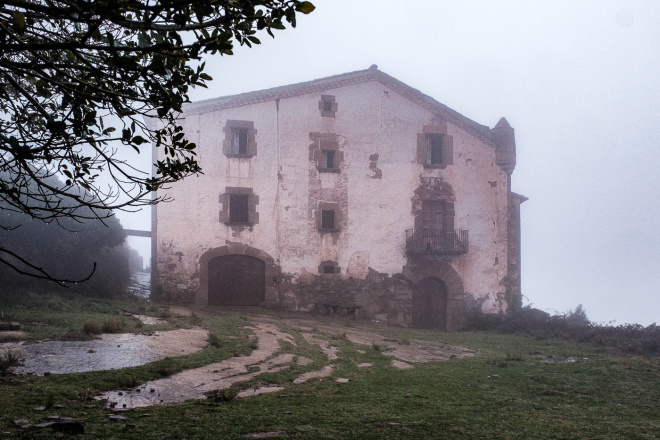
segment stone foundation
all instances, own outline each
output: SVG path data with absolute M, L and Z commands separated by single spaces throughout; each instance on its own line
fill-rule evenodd
M 357 317 L 375 319 L 393 325 L 408 327 L 412 326 L 412 284 L 400 274 L 392 276 L 381 274 L 369 268 L 369 272 L 365 279 L 358 279 L 339 274 L 326 274 L 318 275 L 307 273 L 297 277 L 283 275 L 278 288 L 279 292 L 278 301 L 275 307 L 287 310 L 313 312 L 324 314 L 351 315 Z

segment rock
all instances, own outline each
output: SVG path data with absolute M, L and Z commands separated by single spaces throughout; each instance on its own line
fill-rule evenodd
M 26 429 L 32 426 L 29 421 L 25 419 L 17 418 L 18 419 L 14 419 L 14 423 L 18 426 L 24 429 Z
M 126 417 L 118 415 L 112 414 L 110 414 L 109 417 L 110 420 L 115 421 L 126 421 L 127 419 Z
M 46 408 L 42 406 L 40 407 L 34 407 L 33 410 L 36 411 L 44 411 Z
M 0 331 L 16 331 L 21 330 L 22 327 L 20 323 L 16 322 L 0 322 Z

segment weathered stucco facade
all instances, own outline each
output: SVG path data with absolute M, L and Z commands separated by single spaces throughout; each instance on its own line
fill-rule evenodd
M 364 70 L 299 84 L 194 103 L 184 107 L 186 135 L 197 144 L 197 156 L 205 174 L 176 183 L 166 192 L 175 201 L 159 205 L 154 220 L 156 274 L 154 287 L 170 299 L 222 305 L 254 305 L 326 313 L 353 313 L 398 325 L 457 329 L 470 309 L 503 314 L 520 298 L 520 239 L 519 204 L 526 199 L 511 192 L 510 180 L 515 164 L 514 131 L 503 117 L 493 129 L 481 126 L 373 67 Z

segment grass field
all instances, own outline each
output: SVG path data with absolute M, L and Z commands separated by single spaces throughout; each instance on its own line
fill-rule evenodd
M 179 371 L 250 352 L 251 344 L 245 316 L 201 314 L 194 317 L 171 315 L 149 305 L 131 302 L 101 302 L 55 298 L 36 301 L 32 297 L 0 303 L 0 307 L 9 318 L 28 323 L 29 338 L 71 337 L 81 333 L 85 321 L 94 320 L 102 323 L 121 309 L 168 317 L 169 324 L 160 326 L 165 329 L 201 323 L 220 339 L 199 353 L 121 370 L 40 377 L 0 375 L 0 438 L 53 438 L 70 436 L 44 428 L 20 428 L 14 421 L 19 418 L 32 425 L 47 421 L 48 415 L 84 419 L 84 434 L 74 436 L 83 439 L 179 439 L 258 438 L 257 434 L 271 438 L 329 439 L 660 439 L 660 359 L 617 355 L 575 342 L 482 332 L 439 333 L 381 326 L 381 330 L 397 340 L 426 339 L 461 345 L 480 353 L 475 357 L 419 364 L 409 371 L 392 368 L 389 357 L 376 347 L 355 344 L 344 338 L 327 335 L 327 339 L 340 350 L 332 376 L 295 385 L 292 381 L 303 367 L 295 366 L 281 372 L 265 375 L 240 385 L 246 387 L 261 383 L 285 385 L 283 392 L 236 400 L 209 399 L 171 407 L 151 407 L 118 413 L 126 420 L 112 420 L 102 402 L 90 400 L 94 394 L 107 390 L 126 388 Z M 317 366 L 323 354 L 301 342 L 297 347 L 284 343 L 282 350 L 311 357 Z M 126 316 L 128 331 L 152 331 L 138 326 Z M 562 360 L 572 357 L 576 362 L 541 362 L 549 359 Z M 375 365 L 370 368 L 357 368 L 363 361 Z M 348 383 L 336 383 L 338 377 L 351 379 Z

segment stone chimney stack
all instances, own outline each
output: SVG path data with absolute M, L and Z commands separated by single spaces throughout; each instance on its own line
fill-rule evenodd
M 496 125 L 490 132 L 490 137 L 497 144 L 496 157 L 497 165 L 501 166 L 507 173 L 512 173 L 516 165 L 516 153 L 514 129 L 511 127 L 506 119 L 503 116 Z

